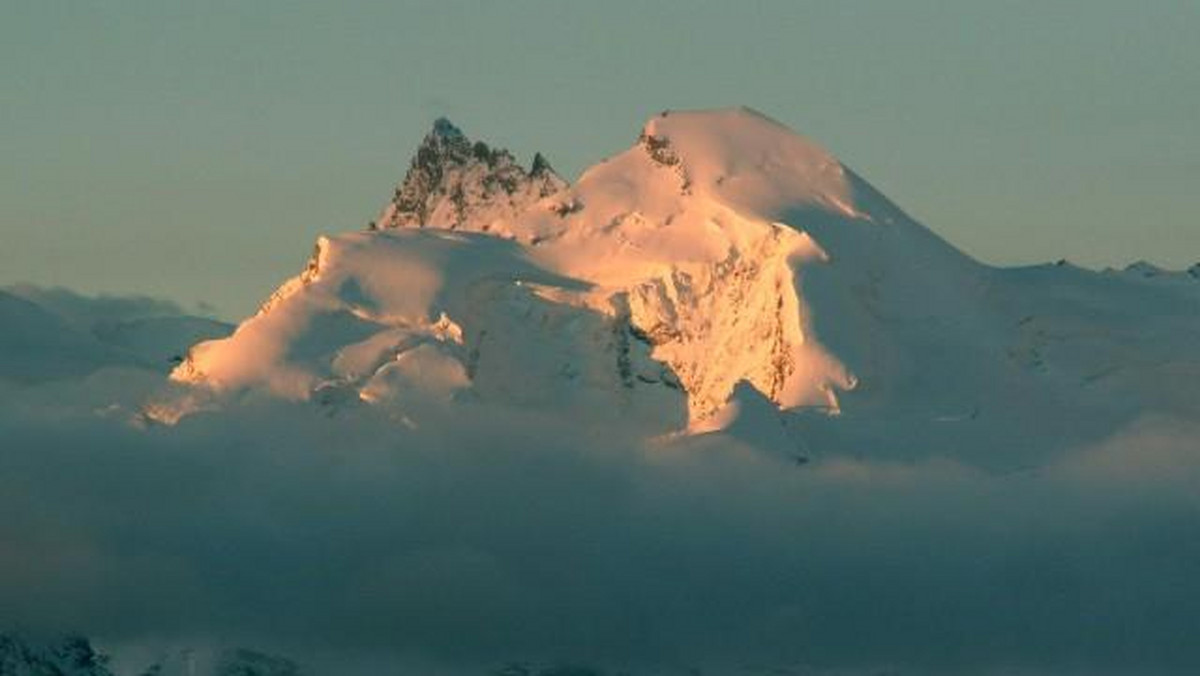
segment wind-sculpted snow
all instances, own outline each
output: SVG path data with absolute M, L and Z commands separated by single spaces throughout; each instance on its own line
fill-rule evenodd
M 241 325 L 230 338 L 196 346 L 172 376 L 177 382 L 199 386 L 153 404 L 147 412 L 162 422 L 248 389 L 258 389 L 292 400 L 316 399 L 334 406 L 386 404 L 411 421 L 414 410 L 482 397 L 507 405 L 574 410 L 588 417 L 618 415 L 668 431 L 683 424 L 683 400 L 665 367 L 648 359 L 646 346 L 630 337 L 628 323 L 617 320 L 613 309 L 591 308 L 590 285 L 540 268 L 517 243 L 507 239 L 429 229 L 395 229 L 323 238 L 306 273 L 284 285 L 263 311 Z

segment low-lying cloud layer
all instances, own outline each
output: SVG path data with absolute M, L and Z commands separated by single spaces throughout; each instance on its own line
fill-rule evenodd
M 1018 669 L 1056 672 L 1187 672 L 1200 663 L 1193 622 L 1200 603 L 1200 426 L 1171 420 L 1143 420 L 1116 438 L 1023 473 L 994 476 L 942 458 L 908 465 L 833 459 L 799 467 L 719 437 L 653 444 L 534 416 L 466 406 L 451 420 L 428 419 L 415 431 L 369 411 L 326 416 L 313 406 L 259 405 L 185 420 L 179 427 L 138 430 L 116 419 L 63 410 L 38 416 L 7 394 L 0 412 L 0 620 L 34 630 L 80 630 L 115 644 L 234 644 L 266 647 L 309 661 L 412 660 L 470 672 L 521 659 L 592 664 L 638 671 L 810 665 L 818 668 L 894 667 L 907 672 Z

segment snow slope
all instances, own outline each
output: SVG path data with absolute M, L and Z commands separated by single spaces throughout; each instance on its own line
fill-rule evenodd
M 0 290 L 0 382 L 28 384 L 82 377 L 106 367 L 132 367 L 166 372 L 181 359 L 189 346 L 197 342 L 226 335 L 232 328 L 218 321 L 184 314 L 172 304 L 150 299 L 113 297 L 91 298 L 60 289 L 47 289 L 30 286 L 15 286 Z
M 0 334 L 0 379 L 23 383 L 85 375 L 107 364 L 127 364 L 133 361 L 132 355 L 123 354 L 93 337 L 76 331 L 63 319 L 30 301 L 12 294 L 0 291 L 0 324 L 5 328 Z
M 535 264 L 518 243 L 497 237 L 432 229 L 401 229 L 386 231 L 350 233 L 321 239 L 305 274 L 286 283 L 256 316 L 243 323 L 229 339 L 198 344 L 171 377 L 220 395 L 256 388 L 287 399 L 315 399 L 330 404 L 357 402 L 398 405 L 406 414 L 417 408 L 480 397 L 513 405 L 634 413 L 665 424 L 679 424 L 682 399 L 677 390 L 659 385 L 665 369 L 645 356 L 646 349 L 630 344 L 621 325 L 585 306 L 591 298 L 588 284 L 554 274 Z M 649 387 L 642 380 L 651 378 L 658 387 Z
M 1017 464 L 1027 452 L 1108 431 L 1118 422 L 1163 409 L 1196 416 L 1200 283 L 1195 274 L 1094 273 L 1063 264 L 1005 271 L 975 262 L 920 225 L 819 146 L 753 110 L 665 112 L 647 122 L 631 148 L 590 168 L 568 187 L 538 161 L 530 173 L 516 167 L 508 153 L 473 143 L 444 120 L 428 135 L 403 185 L 380 219 L 381 230 L 322 238 L 306 272 L 287 283 L 228 339 L 199 344 L 171 377 L 188 389 L 187 403 L 159 401 L 156 415 L 171 421 L 203 398 L 207 406 L 248 391 L 327 403 L 387 405 L 407 416 L 435 402 L 484 401 L 638 420 L 660 430 L 748 429 L 738 411 L 753 410 L 781 450 L 806 456 L 825 448 L 857 453 L 889 438 L 891 452 L 965 449 Z M 499 191 L 495 171 L 512 175 Z

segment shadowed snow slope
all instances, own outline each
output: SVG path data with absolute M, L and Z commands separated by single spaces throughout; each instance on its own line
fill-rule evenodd
M 475 397 L 510 405 L 632 416 L 661 431 L 721 429 L 737 416 L 726 404 L 740 382 L 774 404 L 784 452 L 804 454 L 823 448 L 852 449 L 878 435 L 903 430 L 923 450 L 966 444 L 984 455 L 1015 440 L 1012 430 L 1054 446 L 1066 436 L 1097 436 L 1151 408 L 1195 412 L 1197 361 L 1186 346 L 1200 331 L 1200 284 L 1193 275 L 1103 275 L 1064 265 L 1002 271 L 978 264 L 914 221 L 825 150 L 753 110 L 664 112 L 647 122 L 631 149 L 589 168 L 574 185 L 524 190 L 532 174 L 513 166 L 514 188 L 488 198 L 488 167 L 509 167 L 512 156 L 475 152 L 460 131 L 440 120 L 406 180 L 413 208 L 398 219 L 395 199 L 386 212 L 388 230 L 323 237 L 305 273 L 287 283 L 230 338 L 198 345 L 173 375 L 187 393 L 156 403 L 151 414 L 166 420 L 248 390 L 339 405 L 361 402 L 391 405 L 409 421 L 420 407 Z M 464 169 L 475 176 L 449 218 L 441 197 L 462 193 Z
M 133 367 L 165 372 L 181 359 L 189 346 L 199 341 L 226 335 L 232 327 L 211 319 L 187 315 L 178 307 L 168 302 L 138 297 L 85 297 L 66 290 L 22 285 L 0 289 L 0 381 L 27 384 L 82 377 L 106 367 Z

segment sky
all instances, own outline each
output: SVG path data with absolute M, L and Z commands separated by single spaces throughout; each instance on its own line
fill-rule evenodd
M 819 141 L 919 220 L 976 258 L 1004 266 L 1065 258 L 1089 266 L 1124 265 L 1140 258 L 1179 269 L 1200 259 L 1200 4 L 1192 0 L 1053 2 L 685 2 L 316 2 L 129 0 L 106 3 L 5 0 L 0 48 L 0 282 L 66 286 L 87 293 L 135 293 L 162 296 L 233 320 L 248 313 L 283 279 L 299 272 L 317 234 L 361 228 L 378 213 L 432 119 L 445 114 L 471 134 L 528 158 L 539 149 L 568 177 L 631 144 L 645 119 L 663 109 L 749 105 Z

